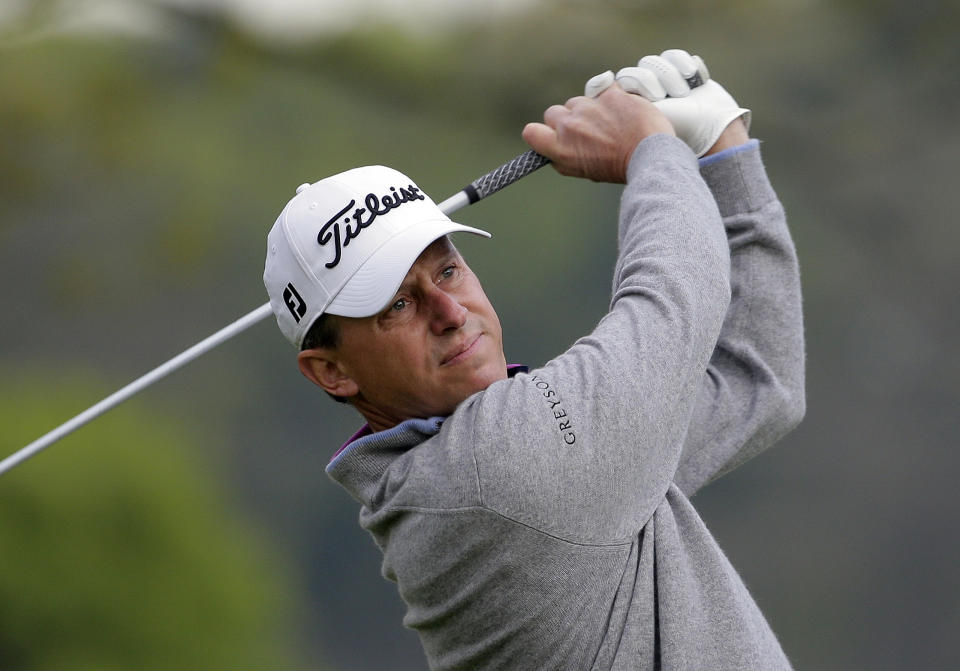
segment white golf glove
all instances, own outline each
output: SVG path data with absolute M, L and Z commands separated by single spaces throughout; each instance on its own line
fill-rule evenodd
M 711 77 L 702 59 L 679 49 L 670 49 L 659 55 L 644 56 L 635 67 L 622 68 L 615 76 L 611 70 L 591 78 L 585 86 L 585 96 L 596 97 L 616 81 L 625 91 L 643 96 L 655 104 L 671 122 L 678 137 L 686 143 L 698 157 L 703 156 L 716 142 L 723 131 L 731 122 L 740 117 L 749 131 L 751 113 L 749 109 L 741 108 L 726 90 Z

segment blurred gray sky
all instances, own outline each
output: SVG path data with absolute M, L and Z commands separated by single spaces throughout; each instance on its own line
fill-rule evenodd
M 446 0 L 270 0 L 3 0 L 0 4 L 0 22 L 9 27 L 25 23 L 20 38 L 35 39 L 57 32 L 130 32 L 138 34 L 163 34 L 166 20 L 153 6 L 160 5 L 224 13 L 260 36 L 278 39 L 295 39 L 352 28 L 365 22 L 378 21 L 404 26 L 414 32 L 429 33 L 464 21 L 499 20 L 527 9 L 544 0 L 495 0 L 451 2 Z M 41 12 L 43 20 L 41 26 L 35 22 Z

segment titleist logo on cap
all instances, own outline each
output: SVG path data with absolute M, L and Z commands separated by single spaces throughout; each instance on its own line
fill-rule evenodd
M 383 215 L 405 203 L 417 200 L 425 200 L 425 196 L 421 193 L 419 188 L 411 183 L 408 187 L 390 187 L 390 193 L 379 196 L 369 192 L 364 199 L 364 207 L 356 207 L 351 215 L 344 216 L 357 205 L 355 198 L 351 200 L 322 226 L 317 237 L 318 244 L 324 246 L 332 240 L 334 244 L 334 259 L 324 265 L 329 269 L 336 267 L 341 259 L 342 248 L 348 245 L 351 239 L 355 238 L 366 228 L 373 224 L 378 216 Z M 346 225 L 345 232 L 341 238 L 341 223 Z M 370 214 L 365 219 L 364 214 Z

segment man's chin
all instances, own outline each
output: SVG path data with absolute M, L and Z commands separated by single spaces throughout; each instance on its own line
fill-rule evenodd
M 479 392 L 484 391 L 492 384 L 507 377 L 505 364 L 502 371 L 494 369 L 481 372 L 473 377 L 470 384 L 461 391 L 461 397 L 456 405 L 458 405 L 471 396 Z

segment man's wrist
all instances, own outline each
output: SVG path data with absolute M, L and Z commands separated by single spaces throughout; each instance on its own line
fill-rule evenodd
M 726 149 L 739 146 L 747 143 L 750 139 L 747 129 L 741 118 L 737 118 L 726 127 L 712 147 L 704 154 L 702 158 L 715 154 Z

